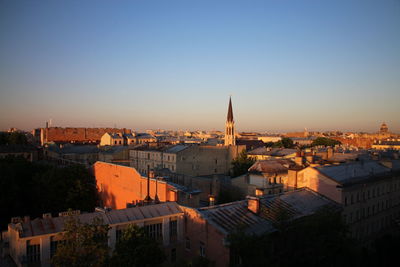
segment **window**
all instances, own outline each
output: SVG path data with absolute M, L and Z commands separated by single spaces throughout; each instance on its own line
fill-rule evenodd
M 347 197 L 345 197 L 344 202 L 345 206 L 347 206 Z
M 123 232 L 123 230 L 121 229 L 117 229 L 116 232 L 116 242 L 119 242 L 122 236 Z
M 353 199 L 353 193 L 351 196 L 351 204 L 355 203 L 354 202 Z
M 28 263 L 33 263 L 40 262 L 40 244 L 30 244 L 31 241 L 29 239 L 27 242 L 27 259 Z
M 205 244 L 202 242 L 200 242 L 199 252 L 201 257 L 205 257 L 206 255 Z
M 163 239 L 162 238 L 162 223 L 157 223 L 155 224 L 145 225 L 145 231 L 148 236 L 157 240 Z
M 190 238 L 186 237 L 185 240 L 185 249 L 189 251 L 190 251 L 191 247 L 190 240 Z
M 172 220 L 169 222 L 170 238 L 173 239 L 171 238 L 176 238 L 177 236 L 177 220 L 175 219 L 176 220 Z
M 176 262 L 176 248 L 172 248 L 171 251 L 171 262 Z

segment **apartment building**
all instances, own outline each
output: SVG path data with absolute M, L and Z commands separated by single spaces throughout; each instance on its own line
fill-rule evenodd
M 211 262 L 211 266 L 220 267 L 230 266 L 230 261 L 232 256 L 228 245 L 227 238 L 230 233 L 241 227 L 246 233 L 258 235 L 277 231 L 274 224 L 283 208 L 291 217 L 293 221 L 311 216 L 320 209 L 324 207 L 329 207 L 335 210 L 339 210 L 338 205 L 327 198 L 309 189 L 304 188 L 294 191 L 280 194 L 261 197 L 249 197 L 248 199 L 234 202 L 197 209 L 185 207 L 181 207 L 185 217 L 184 238 L 184 257 L 189 260 L 199 256 L 206 258 Z
M 362 241 L 367 241 L 376 236 L 389 230 L 394 226 L 396 219 L 400 218 L 400 170 L 398 167 L 388 168 L 376 161 L 361 161 L 353 163 L 308 167 L 302 170 L 289 172 L 288 182 L 290 187 L 296 188 L 307 187 L 331 199 L 340 204 L 343 208 L 343 218 L 350 228 L 352 236 Z M 399 166 L 397 163 L 392 166 Z
M 96 209 L 96 211 L 91 213 L 81 213 L 78 211 L 59 213 L 59 217 L 52 217 L 51 214 L 44 214 L 42 218 L 37 218 L 31 221 L 29 217 L 21 218 L 13 218 L 8 227 L 8 231 L 4 235 L 9 245 L 9 254 L 17 266 L 51 266 L 51 259 L 55 254 L 57 250 L 57 246 L 62 240 L 62 234 L 64 227 L 64 223 L 69 216 L 75 216 L 81 223 L 91 223 L 94 218 L 100 218 L 104 223 L 109 225 L 108 242 L 110 249 L 113 249 L 122 232 L 128 225 L 133 224 L 143 227 L 148 234 L 159 241 L 164 249 L 168 259 L 174 261 L 174 258 L 179 257 L 182 251 L 181 246 L 183 242 L 184 224 L 183 212 L 178 204 L 174 202 L 170 202 L 161 204 L 129 208 L 118 210 L 108 210 Z
M 172 172 L 187 175 L 195 176 L 217 174 L 229 174 L 232 160 L 238 156 L 245 148 L 245 146 L 224 146 L 192 145 L 184 145 L 181 144 L 170 147 L 156 147 L 146 146 L 144 147 L 131 149 L 129 154 L 131 166 L 137 169 L 141 174 L 146 174 L 148 169 L 168 169 Z

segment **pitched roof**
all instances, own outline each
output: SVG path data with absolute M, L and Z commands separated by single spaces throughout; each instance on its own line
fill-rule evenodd
M 282 209 L 289 214 L 291 221 L 306 216 L 312 215 L 320 209 L 324 207 L 330 207 L 334 209 L 339 209 L 338 204 L 319 194 L 307 188 L 302 188 L 297 190 L 274 195 L 265 196 L 260 199 L 260 213 L 256 214 L 248 209 L 248 200 L 244 200 L 220 205 L 197 209 L 204 219 L 213 225 L 223 233 L 228 234 L 233 231 L 237 230 L 238 227 L 245 227 L 246 233 L 261 234 L 276 231 L 274 224 L 276 222 L 278 214 Z
M 263 146 L 254 149 L 248 152 L 248 155 L 266 155 L 279 157 L 286 156 L 293 154 L 297 152 L 297 149 L 283 148 L 275 148 L 267 149 L 267 148 Z
M 98 211 L 90 213 L 84 213 L 76 216 L 81 223 L 91 223 L 95 217 L 101 218 L 105 224 L 133 223 L 136 221 L 151 219 L 159 217 L 177 214 L 181 214 L 182 211 L 176 202 L 167 202 L 159 204 L 115 210 L 107 211 Z M 39 218 L 25 222 L 17 223 L 11 223 L 10 226 L 15 229 L 20 229 L 21 231 L 20 237 L 28 237 L 48 234 L 62 232 L 64 227 L 64 224 L 68 216 L 60 216 L 62 217 Z
M 247 170 L 250 172 L 272 173 L 276 173 L 287 172 L 289 167 L 295 164 L 292 161 L 288 160 L 260 160 L 256 162 Z
M 367 179 L 374 175 L 378 175 L 388 173 L 390 172 L 390 169 L 382 165 L 375 161 L 362 161 L 360 162 L 352 163 L 336 165 L 331 165 L 325 166 L 315 167 L 318 171 L 336 181 L 340 183 L 354 182 L 360 180 Z

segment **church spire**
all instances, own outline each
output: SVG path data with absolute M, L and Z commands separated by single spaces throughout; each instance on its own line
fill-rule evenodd
M 225 127 L 225 135 L 224 142 L 225 146 L 234 145 L 236 145 L 235 131 L 234 126 L 233 113 L 231 97 L 229 99 L 229 103 L 228 110 L 227 119 Z
M 233 122 L 233 112 L 231 100 L 231 98 L 230 96 L 229 103 L 227 118 L 228 123 L 229 122 Z

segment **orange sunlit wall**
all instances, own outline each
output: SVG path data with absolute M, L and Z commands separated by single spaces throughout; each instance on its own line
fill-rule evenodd
M 127 204 L 134 203 L 138 201 L 144 200 L 147 194 L 147 178 L 140 175 L 135 168 L 102 162 L 96 162 L 93 166 L 93 170 L 101 200 L 103 205 L 115 209 L 122 209 L 127 207 Z M 161 181 L 156 182 L 156 179 L 150 179 L 150 196 L 153 200 L 157 192 L 158 197 L 161 202 L 170 201 L 177 201 L 177 195 L 173 186 L 169 185 L 165 182 Z
M 188 260 L 190 260 L 200 256 L 200 246 L 204 246 L 204 257 L 211 261 L 211 265 L 217 267 L 224 267 L 229 266 L 230 252 L 228 247 L 223 244 L 227 236 L 220 232 L 211 224 L 206 221 L 197 210 L 189 207 L 181 206 L 181 208 L 185 214 L 185 247 L 186 245 L 184 257 Z

